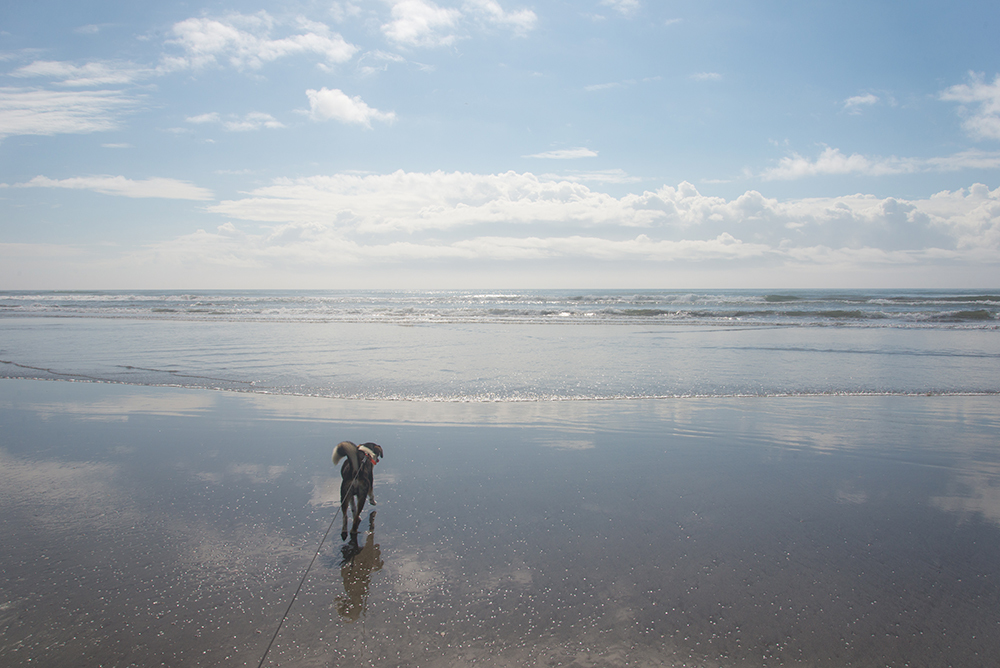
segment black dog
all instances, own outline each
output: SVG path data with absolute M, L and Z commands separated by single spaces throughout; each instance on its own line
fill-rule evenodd
M 343 517 L 342 539 L 347 540 L 347 507 L 351 506 L 353 517 L 351 534 L 357 537 L 359 520 L 367 499 L 370 498 L 372 505 L 375 505 L 373 486 L 373 467 L 384 456 L 381 446 L 375 443 L 365 443 L 359 446 L 349 441 L 343 441 L 337 445 L 333 452 L 332 460 L 335 465 L 342 459 L 346 459 L 341 469 L 342 478 L 341 493 L 341 510 Z

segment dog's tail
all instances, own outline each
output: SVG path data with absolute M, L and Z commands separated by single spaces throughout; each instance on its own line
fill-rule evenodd
M 343 441 L 336 446 L 333 451 L 332 460 L 336 466 L 346 455 L 348 457 L 355 472 L 359 470 L 358 461 L 358 447 L 353 442 L 347 441 Z

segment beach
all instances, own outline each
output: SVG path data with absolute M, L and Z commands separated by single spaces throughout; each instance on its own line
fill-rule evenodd
M 3 531 L 0 661 L 10 665 L 258 665 L 285 611 L 289 610 L 263 665 L 758 666 L 993 665 L 1000 659 L 1000 595 L 997 397 L 992 395 L 713 397 L 611 401 L 481 402 L 366 401 L 103 383 L 0 379 Z M 387 454 L 376 468 L 376 515 L 368 506 L 358 544 L 340 540 L 337 523 L 292 602 L 294 593 L 336 511 L 340 475 L 329 461 L 333 444 L 344 439 L 379 442 Z
M 0 521 L 3 527 L 0 662 L 13 665 L 188 666 L 815 666 L 992 665 L 1000 659 L 1000 494 L 1000 336 L 1000 298 L 989 292 L 560 291 L 394 291 L 0 292 Z M 380 443 L 386 456 L 375 468 L 375 505 L 365 507 L 357 540 L 340 537 L 339 473 L 330 458 L 339 440 Z

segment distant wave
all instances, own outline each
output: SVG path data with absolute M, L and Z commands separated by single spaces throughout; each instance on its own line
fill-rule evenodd
M 690 290 L 600 291 L 540 290 L 460 291 L 286 291 L 0 291 L 0 317 L 34 317 L 307 322 L 374 322 L 405 324 L 457 323 L 553 324 L 632 324 L 802 327 L 806 326 L 991 328 L 1000 326 L 1000 295 L 981 291 L 829 291 L 811 290 L 775 292 L 744 290 Z

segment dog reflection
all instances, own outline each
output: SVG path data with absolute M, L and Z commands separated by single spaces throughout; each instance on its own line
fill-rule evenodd
M 336 604 L 338 612 L 345 620 L 353 622 L 365 613 L 371 580 L 372 573 L 381 570 L 383 563 L 380 553 L 380 546 L 374 542 L 374 519 L 377 512 L 373 511 L 369 517 L 369 527 L 364 546 L 359 546 L 356 533 L 351 535 L 351 540 L 342 546 L 341 573 L 346 594 L 337 597 Z

